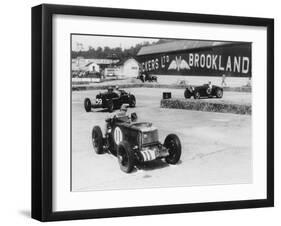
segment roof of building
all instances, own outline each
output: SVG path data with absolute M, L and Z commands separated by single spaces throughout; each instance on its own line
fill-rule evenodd
M 83 66 L 86 67 L 87 67 L 91 65 L 92 64 L 98 65 L 97 64 L 93 62 L 90 62 L 85 65 Z
M 118 66 L 124 65 L 126 61 L 131 60 L 135 60 L 138 64 L 138 62 L 135 58 L 131 57 L 127 57 L 129 58 L 125 58 L 116 63 L 115 65 Z
M 234 43 L 232 42 L 212 41 L 192 40 L 177 40 L 179 41 L 174 41 L 158 44 L 147 46 L 142 47 L 138 53 L 137 56 L 144 55 L 153 54 L 157 53 L 170 52 L 182 50 L 187 50 L 201 48 L 210 47 Z

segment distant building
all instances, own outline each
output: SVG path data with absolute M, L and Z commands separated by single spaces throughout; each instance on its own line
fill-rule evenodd
M 140 68 L 139 64 L 137 60 L 133 58 L 128 58 L 121 61 L 120 61 L 116 64 L 112 65 L 112 67 L 109 67 L 105 69 L 105 75 L 106 77 L 110 77 L 114 76 L 120 78 L 137 77 L 139 72 L 139 68 Z
M 84 66 L 82 68 L 83 71 L 92 72 L 100 72 L 100 66 L 97 64 L 93 62 L 90 62 L 88 63 Z
M 125 59 L 117 63 L 117 67 L 119 68 L 119 76 L 124 77 L 137 77 L 139 72 L 139 64 L 137 60 L 133 58 L 127 58 L 129 59 Z
M 237 42 L 215 41 L 187 40 L 179 40 L 170 42 L 142 47 L 137 55 L 137 59 L 141 66 L 141 70 L 160 75 L 186 75 L 209 76 L 220 76 L 225 73 L 227 76 L 246 77 L 252 77 L 252 43 L 248 42 Z
M 119 59 L 87 59 L 79 57 L 72 59 L 72 70 L 75 71 L 83 71 L 87 70 L 91 71 L 93 68 L 93 66 L 95 70 L 99 72 L 110 66 L 119 62 Z

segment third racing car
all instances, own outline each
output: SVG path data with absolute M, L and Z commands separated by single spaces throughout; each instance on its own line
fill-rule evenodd
M 194 97 L 194 99 L 199 99 L 203 97 L 208 98 L 212 97 L 221 98 L 223 97 L 223 88 L 215 85 L 213 85 L 210 83 L 208 84 L 204 84 L 200 86 L 189 86 L 185 89 L 184 96 L 185 98 L 189 98 Z

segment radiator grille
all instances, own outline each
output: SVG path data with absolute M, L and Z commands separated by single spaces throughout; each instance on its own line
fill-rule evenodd
M 158 131 L 156 130 L 151 131 L 143 132 L 142 137 L 142 141 L 143 145 L 153 143 L 158 142 Z

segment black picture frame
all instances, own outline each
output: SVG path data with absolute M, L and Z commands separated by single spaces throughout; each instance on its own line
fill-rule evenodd
M 218 210 L 241 209 L 246 208 L 269 207 L 274 206 L 274 19 L 230 16 L 209 15 L 169 12 L 149 11 L 126 9 L 55 5 L 43 4 L 32 8 L 32 218 L 42 221 L 71 220 L 76 219 L 118 217 L 127 216 L 174 213 Z M 88 210 L 77 210 L 61 212 L 53 212 L 52 207 L 53 198 L 52 191 L 53 182 L 52 177 L 52 112 L 53 108 L 52 80 L 52 17 L 56 14 L 106 17 L 117 18 L 139 19 L 207 23 L 229 25 L 263 26 L 267 28 L 267 173 L 267 198 L 265 199 L 202 203 L 190 204 L 175 204 L 156 206 L 150 206 L 123 208 L 100 209 Z

